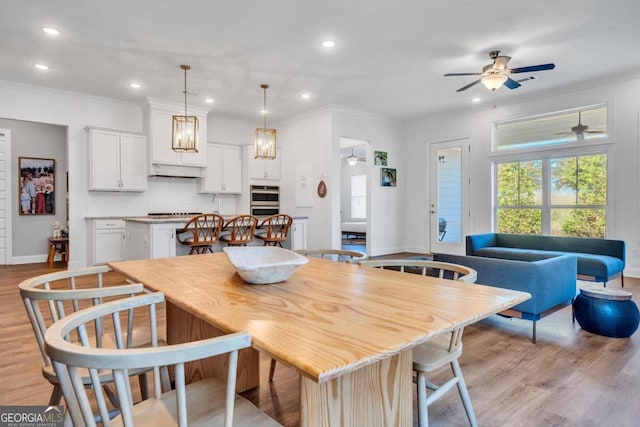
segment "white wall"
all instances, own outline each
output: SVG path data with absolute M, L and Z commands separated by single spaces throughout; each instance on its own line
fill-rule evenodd
M 428 216 L 424 214 L 427 210 L 428 196 L 428 173 L 425 162 L 428 144 L 440 141 L 469 137 L 472 148 L 470 160 L 471 192 L 470 208 L 472 213 L 470 234 L 491 231 L 491 163 L 489 157 L 491 146 L 491 125 L 493 121 L 539 114 L 601 103 L 608 103 L 610 116 L 610 135 L 614 143 L 609 152 L 609 209 L 607 238 L 626 240 L 627 248 L 627 262 L 626 275 L 640 276 L 640 259 L 632 256 L 640 246 L 640 237 L 638 232 L 639 194 L 638 163 L 639 159 L 638 116 L 640 106 L 637 95 L 640 91 L 640 77 L 595 87 L 569 88 L 563 92 L 558 91 L 539 98 L 505 105 L 498 105 L 494 108 L 478 107 L 477 111 L 428 118 L 407 125 L 403 155 L 409 175 L 407 179 L 408 192 L 413 200 L 412 204 L 415 208 L 404 211 L 404 222 L 410 225 L 403 233 L 403 241 L 407 249 L 427 251 Z
M 281 210 L 295 216 L 308 216 L 307 240 L 309 248 L 326 248 L 331 247 L 331 204 L 334 198 L 333 193 L 339 195 L 339 187 L 335 188 L 331 172 L 332 145 L 331 140 L 331 111 L 326 108 L 291 118 L 277 127 L 278 133 L 278 144 L 282 149 L 282 179 L 280 184 L 281 204 Z M 313 171 L 312 185 L 313 189 L 313 207 L 297 207 L 295 201 L 295 169 L 297 164 L 312 163 Z M 326 198 L 320 198 L 315 190 L 321 178 L 325 181 L 328 190 Z

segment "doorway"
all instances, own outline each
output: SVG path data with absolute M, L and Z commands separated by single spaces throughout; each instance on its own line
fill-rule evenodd
M 340 186 L 341 190 L 340 201 L 341 249 L 359 251 L 367 254 L 368 200 L 367 153 L 368 141 L 342 137 L 340 141 L 341 175 Z
M 465 236 L 468 229 L 470 212 L 468 206 L 469 190 L 469 139 L 461 139 L 430 144 L 428 163 L 430 167 L 430 201 L 429 218 L 430 226 L 429 245 L 431 253 L 465 254 Z

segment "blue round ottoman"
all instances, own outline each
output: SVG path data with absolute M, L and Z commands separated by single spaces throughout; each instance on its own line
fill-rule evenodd
M 631 336 L 638 328 L 640 321 L 640 313 L 636 304 L 631 300 L 632 294 L 628 291 L 597 286 L 584 287 L 574 300 L 573 305 L 575 318 L 580 326 L 585 330 L 595 334 L 617 338 L 623 338 Z

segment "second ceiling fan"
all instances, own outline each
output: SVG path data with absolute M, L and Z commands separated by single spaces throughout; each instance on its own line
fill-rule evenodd
M 515 89 L 521 86 L 520 82 L 529 79 L 515 80 L 510 77 L 511 74 L 550 70 L 555 68 L 555 64 L 551 63 L 523 67 L 513 68 L 511 69 L 507 68 L 507 64 L 512 57 L 500 55 L 500 51 L 492 51 L 489 55 L 493 62 L 483 67 L 482 72 L 470 73 L 448 73 L 443 76 L 482 76 L 482 77 L 458 89 L 457 92 L 463 91 L 481 82 L 489 89 L 494 91 L 503 85 L 511 89 Z

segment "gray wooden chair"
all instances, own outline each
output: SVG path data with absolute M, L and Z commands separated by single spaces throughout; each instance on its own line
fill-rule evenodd
M 463 328 L 459 328 L 448 334 L 439 336 L 413 349 L 413 369 L 416 373 L 419 427 L 428 427 L 428 407 L 456 385 L 462 400 L 470 425 L 477 427 L 477 423 L 471 402 L 458 360 L 462 353 L 462 340 Z M 441 278 L 445 278 L 468 283 L 474 283 L 477 278 L 477 272 L 470 268 L 456 264 L 423 260 L 398 259 L 361 260 L 360 265 L 365 266 L 397 270 L 403 273 L 413 272 L 419 274 Z M 440 386 L 427 380 L 428 374 L 448 364 L 452 367 L 453 377 Z M 431 394 L 427 396 L 427 389 L 433 390 Z
M 160 293 L 151 293 L 106 303 L 80 311 L 57 322 L 47 330 L 45 336 L 46 350 L 58 375 L 72 421 L 77 426 L 95 426 L 91 407 L 97 407 L 105 427 L 113 425 L 136 426 L 220 426 L 231 427 L 234 421 L 241 426 L 263 427 L 279 425 L 247 400 L 235 393 L 237 371 L 238 351 L 251 346 L 251 336 L 246 333 L 236 333 L 182 344 L 159 346 L 156 307 L 164 302 L 164 295 Z M 121 316 L 134 309 L 148 310 L 151 321 L 145 323 L 152 345 L 146 348 L 128 348 L 123 344 L 126 340 L 121 328 L 113 328 L 112 332 L 119 344 L 117 349 L 107 349 L 96 347 L 86 329 L 102 319 L 103 325 L 118 325 Z M 208 378 L 185 385 L 185 363 L 228 353 L 228 368 L 226 381 Z M 131 370 L 151 369 L 153 373 L 154 394 L 151 398 L 134 405 L 131 395 L 131 387 L 127 378 Z M 104 395 L 101 390 L 99 375 L 109 372 L 115 379 L 115 387 L 120 406 L 120 414 L 110 420 Z M 162 393 L 160 370 L 170 367 L 174 373 L 175 390 Z M 88 369 L 96 393 L 88 393 L 82 382 L 80 369 Z M 79 342 L 69 342 L 67 337 L 78 334 Z
M 326 259 L 330 259 L 334 261 L 357 262 L 364 260 L 366 258 L 366 254 L 359 251 L 336 249 L 303 249 L 294 251 L 301 255 L 309 257 L 316 257 Z
M 49 405 L 59 405 L 62 395 L 59 380 L 54 370 L 50 359 L 45 351 L 44 337 L 46 330 L 56 322 L 85 307 L 98 305 L 104 302 L 105 298 L 122 297 L 127 297 L 144 292 L 143 284 L 126 284 L 115 286 L 103 287 L 103 274 L 110 270 L 107 266 L 93 267 L 60 271 L 34 277 L 23 281 L 18 286 L 26 311 L 34 332 L 43 360 L 42 375 L 54 386 L 49 401 Z M 97 342 L 100 346 L 113 346 L 113 337 L 104 333 L 104 325 L 98 322 L 94 326 L 94 335 Z M 145 345 L 144 340 L 134 339 L 134 332 L 132 328 L 133 313 L 130 314 L 126 328 L 130 340 L 129 345 Z M 145 400 L 148 395 L 145 371 L 135 372 L 131 374 L 139 374 L 141 397 Z M 112 377 L 104 374 L 101 378 L 103 385 L 112 382 Z M 83 384 L 88 386 L 90 382 L 88 375 L 82 377 Z M 114 398 L 113 402 L 116 407 L 118 403 Z

